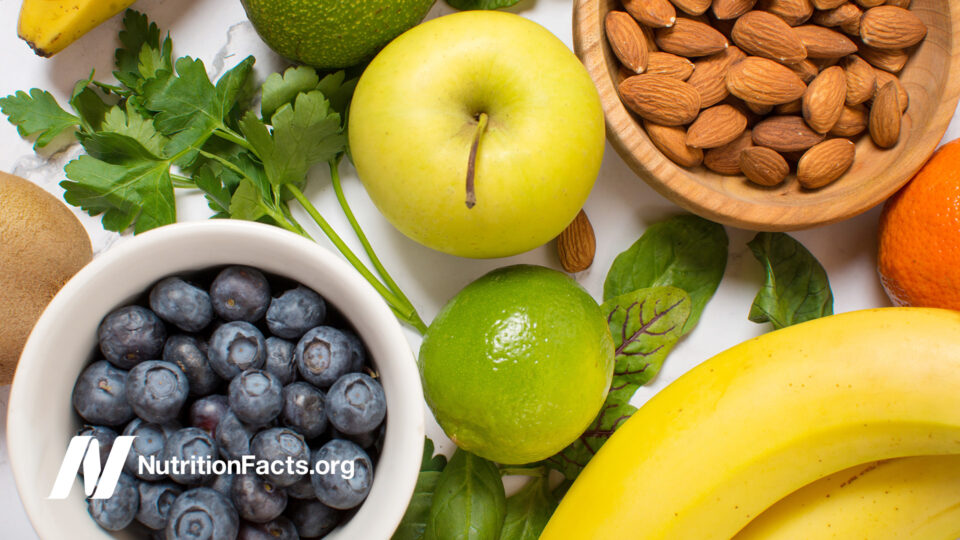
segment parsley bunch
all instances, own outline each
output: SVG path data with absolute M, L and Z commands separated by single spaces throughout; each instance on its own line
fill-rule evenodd
M 92 215 L 102 215 L 103 228 L 120 233 L 132 227 L 135 234 L 176 221 L 174 188 L 200 189 L 217 217 L 265 222 L 311 238 L 290 212 L 291 199 L 301 205 L 349 262 L 378 290 L 399 318 L 422 332 L 427 328 L 412 305 L 381 264 L 347 204 L 339 179 L 338 164 L 346 150 L 345 117 L 356 80 L 347 80 L 343 71 L 321 78 L 312 67 L 296 67 L 268 76 L 261 88 L 259 114 L 252 108 L 258 91 L 252 80 L 253 57 L 249 56 L 212 83 L 202 61 L 188 56 L 173 60 L 170 35 L 161 40 L 160 29 L 140 13 L 128 9 L 115 56 L 117 85 L 94 81 L 93 75 L 76 83 L 68 103 L 73 113 L 65 111 L 50 93 L 36 88 L 0 99 L 0 109 L 23 137 L 36 136 L 35 149 L 43 148 L 65 131 L 71 130 L 87 153 L 67 164 L 64 200 Z M 327 162 L 337 198 L 379 277 L 365 266 L 302 193 L 310 167 Z

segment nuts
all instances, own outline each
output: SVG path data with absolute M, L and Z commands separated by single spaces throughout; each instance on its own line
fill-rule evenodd
M 725 51 L 711 56 L 699 59 L 694 63 L 695 68 L 693 73 L 687 81 L 697 90 L 701 97 L 701 107 L 709 107 L 718 103 L 729 95 L 726 82 L 726 73 L 729 67 L 746 57 L 738 47 L 728 47 Z
M 676 7 L 688 14 L 696 16 L 703 15 L 711 5 L 711 0 L 670 0 Z
M 671 126 L 685 125 L 693 121 L 698 116 L 700 108 L 700 96 L 694 87 L 687 83 L 670 77 L 659 75 L 642 74 L 631 77 L 623 81 L 619 86 L 621 98 L 626 106 L 645 119 L 664 125 Z
M 752 146 L 752 135 L 749 129 L 743 132 L 739 137 L 732 142 L 726 145 L 708 150 L 704 155 L 703 160 L 703 164 L 709 169 L 720 174 L 731 175 L 738 175 L 742 172 L 739 164 L 740 154 L 744 148 L 748 148 Z
M 857 47 L 854 42 L 842 34 L 828 28 L 814 25 L 804 25 L 795 28 L 794 30 L 800 38 L 807 50 L 807 57 L 813 59 L 835 59 L 857 52 Z
M 871 108 L 868 125 L 871 138 L 878 147 L 889 148 L 895 146 L 899 139 L 901 124 L 901 112 L 898 89 L 893 81 L 887 83 L 879 90 Z
M 711 7 L 714 15 L 718 20 L 726 20 L 735 19 L 754 8 L 757 0 L 714 0 Z
M 747 127 L 747 118 L 742 112 L 727 104 L 721 104 L 704 110 L 688 129 L 686 139 L 686 144 L 691 147 L 698 148 L 713 148 L 725 145 L 737 139 Z
M 809 149 L 800 159 L 797 166 L 797 179 L 803 187 L 811 189 L 819 188 L 835 181 L 847 171 L 853 163 L 856 151 L 854 143 L 848 139 L 840 138 L 822 142 Z
M 728 45 L 727 39 L 721 33 L 704 23 L 691 19 L 679 18 L 672 27 L 658 29 L 655 33 L 656 44 L 663 51 L 687 57 L 699 57 L 706 56 L 723 51 Z
M 696 167 L 703 161 L 704 155 L 702 149 L 690 147 L 686 145 L 687 129 L 677 126 L 664 126 L 644 120 L 644 127 L 647 134 L 656 147 L 672 161 L 684 167 Z
M 862 105 L 857 105 L 853 106 L 846 106 L 844 107 L 838 120 L 828 134 L 840 137 L 853 137 L 858 135 L 864 131 L 867 127 L 868 119 L 867 109 Z
M 785 159 L 778 153 L 770 148 L 757 146 L 744 149 L 741 153 L 739 160 L 741 169 L 746 177 L 755 183 L 764 186 L 774 186 L 781 183 L 789 173 L 789 166 Z
M 824 135 L 813 131 L 800 116 L 773 116 L 766 119 L 754 126 L 752 133 L 754 143 L 759 146 L 764 146 L 780 152 L 789 152 L 804 151 L 824 140 Z
M 581 209 L 574 220 L 560 235 L 557 239 L 557 250 L 561 265 L 566 272 L 573 273 L 583 271 L 591 266 L 596 252 L 596 242 L 594 230 L 585 212 Z
M 876 91 L 877 78 L 873 68 L 865 61 L 857 55 L 850 55 L 844 61 L 844 66 L 846 86 L 846 92 L 845 101 L 847 105 L 854 105 L 862 103 L 872 98 Z
M 639 22 L 649 27 L 654 28 L 668 27 L 673 26 L 676 20 L 676 12 L 674 6 L 667 0 L 623 0 L 624 9 Z
M 901 112 L 905 112 L 909 104 L 909 97 L 905 89 L 896 76 L 883 70 L 875 69 L 874 71 L 877 81 L 876 87 L 877 93 L 887 82 L 893 82 L 896 86 L 898 90 L 898 94 Z M 876 93 L 870 99 L 868 104 L 872 105 L 872 101 L 876 98 Z
M 758 57 L 749 57 L 729 67 L 726 78 L 727 86 L 730 93 L 739 98 L 752 103 L 763 105 L 775 105 L 790 102 L 800 98 L 806 90 L 806 86 L 797 74 L 787 67 L 769 59 Z
M 764 57 L 787 64 L 794 64 L 805 59 L 807 55 L 806 48 L 790 26 L 779 17 L 770 13 L 761 11 L 752 11 L 737 19 L 732 31 L 732 40 L 747 54 Z
M 860 24 L 860 36 L 866 45 L 879 49 L 902 49 L 919 43 L 926 35 L 927 30 L 922 21 L 908 10 L 894 6 L 878 6 L 867 10 L 862 17 Z
M 808 87 L 803 97 L 802 104 L 803 116 L 807 124 L 815 131 L 821 133 L 826 133 L 830 131 L 839 118 L 844 106 L 847 89 L 843 67 L 833 66 L 820 73 Z
M 688 80 L 691 75 L 694 71 L 694 64 L 686 58 L 668 53 L 660 52 L 649 52 L 646 74 L 664 75 L 684 81 Z
M 838 27 L 856 18 L 857 19 L 862 16 L 862 11 L 853 3 L 847 2 L 834 9 L 823 11 L 819 11 L 815 13 L 812 20 L 814 24 L 827 27 Z
M 802 24 L 810 18 L 814 10 L 812 3 L 808 0 L 767 0 L 760 8 L 782 18 L 791 26 L 797 26 Z
M 905 50 L 886 50 L 873 48 L 863 44 L 859 46 L 859 54 L 865 61 L 877 68 L 894 73 L 901 71 L 909 57 Z
M 614 53 L 623 65 L 637 74 L 645 72 L 647 66 L 649 53 L 643 33 L 636 21 L 627 12 L 617 11 L 609 11 L 605 18 L 605 27 L 607 39 Z

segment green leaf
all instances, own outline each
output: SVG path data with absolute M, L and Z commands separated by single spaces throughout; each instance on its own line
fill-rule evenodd
M 497 465 L 463 450 L 457 450 L 442 473 L 437 484 L 429 514 L 424 538 L 430 540 L 497 540 L 505 518 L 506 506 L 504 489 Z
M 513 6 L 519 2 L 519 0 L 445 0 L 449 5 L 460 10 L 491 10 Z
M 232 196 L 229 208 L 229 212 L 233 218 L 238 219 L 254 221 L 258 220 L 267 214 L 263 206 L 263 194 L 256 185 L 249 179 L 244 178 L 241 182 Z
M 503 527 L 500 535 L 500 540 L 537 540 L 546 526 L 556 507 L 558 502 L 553 496 L 549 487 L 549 476 L 533 477 L 521 490 L 506 500 L 506 514 Z
M 90 134 L 82 133 L 78 136 L 82 145 L 89 155 L 107 163 L 122 165 L 129 164 L 135 166 L 144 164 L 148 162 L 156 162 L 157 166 L 162 166 L 169 169 L 169 163 L 147 149 L 136 139 L 123 134 L 105 131 L 101 131 Z
M 91 85 L 93 81 L 94 72 L 91 71 L 90 76 L 86 79 L 77 82 L 74 87 L 69 103 L 79 117 L 83 126 L 86 131 L 91 132 L 97 131 L 101 128 L 101 124 L 109 107 L 97 93 Z
M 216 217 L 229 217 L 230 204 L 233 194 L 229 186 L 225 185 L 222 180 L 222 177 L 218 177 L 211 166 L 205 164 L 197 169 L 193 175 L 192 180 L 203 193 L 208 203 L 209 208 L 214 211 Z
M 221 121 L 226 116 L 236 103 L 241 93 L 245 87 L 251 75 L 255 59 L 253 56 L 249 56 L 222 75 L 215 86 L 216 96 L 218 103 L 217 112 Z
M 155 124 L 158 131 L 168 136 L 172 136 L 190 127 L 203 128 L 211 128 L 221 122 L 224 112 L 219 106 L 216 89 L 207 76 L 203 61 L 184 56 L 176 61 L 176 76 L 151 81 L 144 87 L 145 106 L 156 113 Z
M 332 109 L 345 119 L 347 110 L 359 79 L 355 78 L 345 80 L 346 75 L 343 70 L 327 75 L 317 84 L 316 89 L 322 92 L 329 101 Z
M 447 463 L 446 457 L 442 454 L 438 454 L 434 457 L 434 449 L 435 449 L 433 441 L 427 437 L 425 440 L 423 459 L 422 457 L 421 471 L 442 471 L 445 467 Z
M 150 23 L 146 15 L 134 10 L 127 10 L 123 20 L 124 29 L 119 34 L 121 45 L 115 52 L 116 69 L 113 74 L 120 82 L 132 90 L 141 90 L 144 81 L 155 77 L 159 71 L 172 72 L 171 56 L 172 45 L 169 36 L 160 44 L 160 31 L 156 24 Z
M 613 298 L 602 304 L 601 309 L 606 315 L 615 344 L 615 369 L 610 391 L 597 418 L 580 437 L 560 453 L 546 460 L 547 465 L 560 471 L 572 481 L 612 434 L 637 409 L 628 403 L 638 388 L 651 380 L 659 371 L 665 359 L 682 335 L 682 331 L 691 314 L 692 304 L 688 293 L 674 287 L 653 287 L 639 290 Z
M 801 244 L 787 234 L 760 232 L 748 245 L 757 259 L 764 267 L 766 278 L 765 284 L 756 296 L 749 314 L 749 320 L 756 323 L 770 322 L 776 329 L 833 314 L 833 297 L 826 271 L 813 255 Z
M 706 305 L 718 287 L 726 267 L 728 247 L 728 238 L 723 226 L 692 215 L 680 215 L 650 226 L 636 243 L 616 257 L 608 273 L 604 287 L 604 300 L 646 287 L 673 286 L 686 291 L 690 296 L 693 305 L 691 314 L 682 333 L 687 334 L 695 327 Z
M 78 127 L 80 122 L 79 118 L 63 110 L 49 92 L 35 88 L 30 90 L 29 94 L 23 91 L 19 91 L 12 95 L 0 99 L 0 112 L 7 116 L 9 121 L 16 126 L 20 135 L 25 138 L 34 135 L 39 134 L 34 146 L 35 150 L 45 147 L 58 135 L 66 129 Z
M 280 106 L 292 102 L 298 94 L 308 92 L 317 88 L 319 77 L 314 68 L 307 66 L 289 67 L 283 74 L 275 73 L 268 75 L 262 87 L 261 110 L 261 116 L 265 121 L 269 120 Z
M 138 141 L 141 145 L 155 156 L 162 156 L 164 147 L 169 140 L 155 130 L 152 119 L 144 118 L 134 110 L 132 105 L 128 102 L 125 109 L 119 106 L 115 106 L 109 109 L 103 119 L 100 130 L 104 132 L 110 132 L 128 136 Z
M 436 487 L 442 474 L 438 471 L 424 470 L 419 473 L 415 489 L 409 505 L 399 526 L 393 535 L 391 540 L 423 540 L 427 525 L 427 521 Z

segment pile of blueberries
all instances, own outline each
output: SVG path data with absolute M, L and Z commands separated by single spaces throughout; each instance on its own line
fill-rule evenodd
M 101 463 L 105 463 L 118 434 L 135 436 L 113 497 L 88 500 L 88 512 L 102 528 L 113 531 L 142 526 L 146 537 L 166 540 L 209 539 L 279 540 L 323 537 L 346 519 L 365 499 L 373 482 L 374 464 L 382 444 L 386 406 L 384 391 L 367 361 L 365 346 L 333 308 L 316 291 L 249 267 L 232 266 L 206 273 L 212 280 L 167 277 L 155 285 L 141 304 L 122 307 L 108 314 L 98 327 L 99 351 L 103 358 L 87 366 L 74 384 L 72 404 L 86 425 L 78 434 L 92 436 L 99 444 Z M 216 474 L 193 467 L 173 468 L 169 463 L 247 459 L 253 462 L 284 462 L 284 466 L 245 474 Z M 152 458 L 167 470 L 140 468 L 140 461 Z M 308 469 L 287 466 L 290 461 L 310 464 Z M 274 298 L 270 290 L 284 290 Z

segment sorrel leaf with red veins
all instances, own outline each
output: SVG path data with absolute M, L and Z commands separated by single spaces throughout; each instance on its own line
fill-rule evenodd
M 651 287 L 608 299 L 601 307 L 607 318 L 615 344 L 615 365 L 612 385 L 605 402 L 597 418 L 580 437 L 560 453 L 546 460 L 547 465 L 560 471 L 572 481 L 592 457 L 620 425 L 637 410 L 628 403 L 638 388 L 651 380 L 659 371 L 666 357 L 683 334 L 683 329 L 691 313 L 692 306 L 690 295 L 676 287 Z

